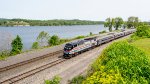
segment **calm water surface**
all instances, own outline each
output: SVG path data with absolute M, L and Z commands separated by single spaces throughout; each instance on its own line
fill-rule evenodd
M 102 25 L 80 25 L 76 26 L 40 26 L 24 27 L 0 27 L 0 48 L 2 48 L 2 46 L 6 46 L 4 45 L 10 46 L 10 45 L 9 41 L 8 43 L 6 42 L 11 40 L 17 35 L 19 35 L 22 39 L 24 46 L 24 50 L 30 49 L 32 45 L 33 42 L 35 42 L 38 35 L 41 31 L 45 31 L 49 33 L 51 37 L 53 34 L 54 36 L 54 34 L 59 36 L 61 38 L 71 38 L 81 35 L 87 35 L 91 32 L 95 34 L 97 34 L 101 31 L 106 30 L 107 32 L 107 28 L 103 28 L 105 27 Z

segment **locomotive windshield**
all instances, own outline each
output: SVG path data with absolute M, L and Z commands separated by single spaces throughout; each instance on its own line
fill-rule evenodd
M 65 51 L 73 49 L 73 45 L 69 44 L 66 44 L 64 49 Z

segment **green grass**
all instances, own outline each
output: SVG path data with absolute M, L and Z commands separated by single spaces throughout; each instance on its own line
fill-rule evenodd
M 4 60 L 8 57 L 10 56 L 10 52 L 6 51 L 2 51 L 1 53 L 0 51 L 0 60 Z
M 140 39 L 135 41 L 130 44 L 132 44 L 137 47 L 141 49 L 147 53 L 147 55 L 148 53 L 150 57 L 150 38 L 143 38 L 145 39 Z

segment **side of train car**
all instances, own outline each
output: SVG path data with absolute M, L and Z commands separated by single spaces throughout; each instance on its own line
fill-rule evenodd
M 67 43 L 64 48 L 64 53 L 63 57 L 66 58 L 70 58 L 77 55 L 82 53 L 83 52 L 87 51 L 95 47 L 100 45 L 111 41 L 122 37 L 126 36 L 135 32 L 136 30 L 134 29 L 130 29 L 132 30 L 128 30 L 116 33 L 112 33 L 103 37 L 96 36 L 94 37 L 88 38 L 81 40 L 75 42 Z

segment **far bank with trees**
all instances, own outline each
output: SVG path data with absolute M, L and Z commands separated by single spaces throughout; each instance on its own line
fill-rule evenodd
M 105 23 L 102 21 L 96 21 L 82 20 L 75 19 L 73 20 L 62 20 L 64 19 L 58 20 L 59 19 L 51 20 L 35 20 L 21 19 L 0 19 L 0 26 L 56 26 L 71 25 L 69 26 L 74 25 L 96 25 Z

